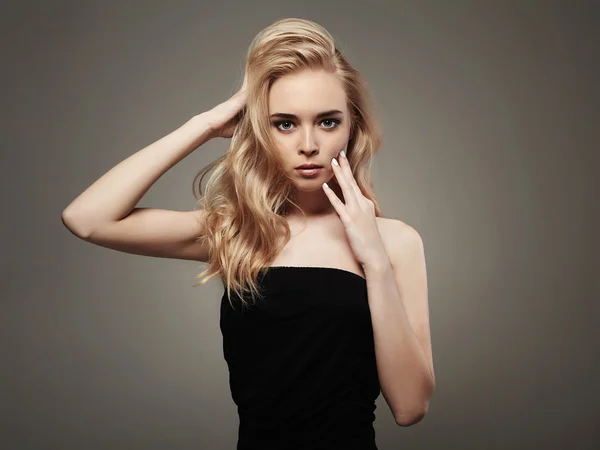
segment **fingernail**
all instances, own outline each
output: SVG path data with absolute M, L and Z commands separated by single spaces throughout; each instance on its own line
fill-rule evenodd
M 339 164 L 335 158 L 333 158 L 332 161 L 333 164 L 337 166 L 339 166 Z
M 345 157 L 345 153 L 343 149 L 342 151 L 341 149 L 340 154 L 342 157 Z

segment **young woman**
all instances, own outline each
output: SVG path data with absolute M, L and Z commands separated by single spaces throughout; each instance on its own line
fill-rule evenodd
M 372 189 L 369 166 L 382 141 L 370 104 L 365 82 L 337 48 L 332 37 L 321 25 L 302 19 L 282 19 L 261 31 L 250 45 L 242 87 L 230 100 L 194 117 L 173 132 L 121 162 L 95 182 L 65 209 L 62 222 L 77 236 L 89 242 L 129 253 L 207 262 L 200 285 L 218 274 L 226 289 L 221 300 L 220 323 L 225 358 L 229 367 L 231 392 L 239 413 L 238 449 L 376 449 L 374 426 L 376 399 L 382 392 L 398 425 L 406 426 L 418 422 L 426 414 L 435 383 L 429 327 L 426 273 L 422 239 L 412 227 L 398 220 L 383 218 Z M 228 153 L 199 172 L 200 209 L 184 212 L 135 207 L 156 179 L 205 142 L 215 137 L 232 138 Z M 214 169 L 203 196 L 201 185 L 205 173 Z

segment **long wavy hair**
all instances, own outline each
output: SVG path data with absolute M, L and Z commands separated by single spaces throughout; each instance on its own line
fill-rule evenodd
M 364 196 L 373 201 L 377 218 L 382 215 L 373 191 L 370 175 L 371 162 L 382 144 L 382 136 L 377 122 L 373 116 L 373 108 L 366 82 L 358 71 L 352 67 L 337 47 L 331 34 L 319 24 L 305 19 L 287 18 L 275 22 L 258 33 L 251 43 L 247 54 L 246 69 L 247 76 L 246 105 L 238 114 L 238 121 L 232 136 L 228 152 L 201 170 L 194 179 L 200 195 L 194 194 L 198 205 L 205 211 L 201 220 L 202 235 L 196 240 L 209 248 L 208 267 L 194 278 L 204 278 L 193 286 L 202 285 L 219 274 L 230 298 L 232 289 L 245 307 L 249 305 L 245 298 L 248 292 L 253 300 L 264 296 L 258 279 L 292 237 L 285 215 L 291 203 L 301 209 L 295 202 L 295 186 L 286 173 L 275 142 L 270 133 L 268 97 L 272 83 L 280 77 L 305 69 L 324 70 L 336 76 L 345 91 L 351 124 L 350 138 L 346 152 L 353 175 Z M 329 184 L 339 198 L 343 199 L 340 186 L 333 177 Z M 207 182 L 205 194 L 202 194 L 202 180 L 206 173 L 214 169 Z

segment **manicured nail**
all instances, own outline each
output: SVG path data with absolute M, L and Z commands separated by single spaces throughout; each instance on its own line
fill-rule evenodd
M 345 153 L 344 150 L 341 150 L 340 152 L 340 156 L 345 157 Z
M 333 158 L 332 161 L 333 164 L 337 166 L 339 166 L 339 164 L 335 158 Z

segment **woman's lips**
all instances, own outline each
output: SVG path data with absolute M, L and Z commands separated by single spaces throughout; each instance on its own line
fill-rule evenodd
M 324 168 L 320 167 L 314 167 L 316 168 L 305 169 L 301 169 L 303 168 L 296 169 L 300 174 L 304 176 L 311 177 L 315 176 Z

